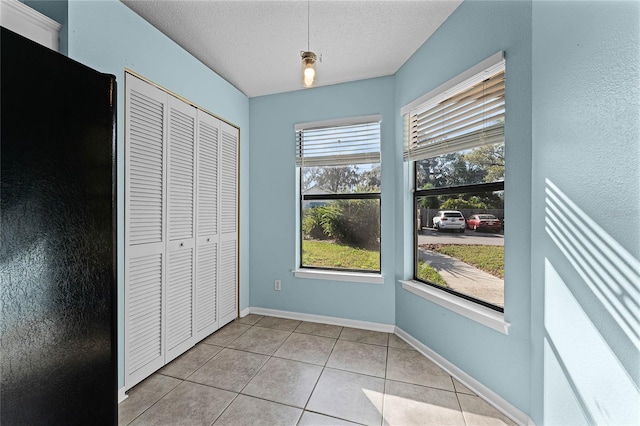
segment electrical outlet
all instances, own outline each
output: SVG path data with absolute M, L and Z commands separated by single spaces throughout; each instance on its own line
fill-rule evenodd
M 274 290 L 276 291 L 280 291 L 281 289 L 281 280 L 274 280 Z

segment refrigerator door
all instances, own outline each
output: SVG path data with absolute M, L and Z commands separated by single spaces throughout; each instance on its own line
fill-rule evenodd
M 117 424 L 116 284 L 115 277 L 116 244 L 115 211 L 115 77 L 102 74 L 2 28 L 1 37 L 1 184 L 0 313 L 1 379 L 0 421 L 2 425 L 25 424 Z

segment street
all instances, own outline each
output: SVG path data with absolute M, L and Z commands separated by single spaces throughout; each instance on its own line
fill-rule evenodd
M 467 229 L 464 233 L 455 232 L 448 230 L 441 232 L 439 232 L 432 228 L 423 228 L 418 237 L 418 245 L 425 244 L 450 244 L 473 245 L 483 245 L 504 246 L 504 237 L 503 233 L 493 234 L 495 233 L 480 232 Z

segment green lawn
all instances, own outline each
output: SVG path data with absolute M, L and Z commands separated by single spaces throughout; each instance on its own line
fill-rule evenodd
M 339 244 L 327 241 L 314 241 L 304 240 L 302 244 L 303 251 L 302 258 L 302 265 L 307 266 L 370 270 L 380 270 L 380 253 L 376 251 L 353 247 Z
M 444 287 L 448 287 L 446 282 L 435 269 L 428 264 L 422 261 L 419 261 L 417 275 L 418 278 L 428 281 L 432 283 L 440 285 Z
M 446 255 L 453 257 L 484 271 L 499 278 L 504 278 L 504 246 L 498 246 L 459 245 L 443 245 L 441 246 L 436 246 L 433 250 Z
M 370 250 L 343 245 L 328 241 L 316 241 L 304 240 L 303 245 L 303 257 L 302 262 L 303 266 L 308 266 L 368 270 L 380 270 L 380 255 L 378 251 Z M 431 249 L 463 261 L 497 277 L 504 278 L 504 247 L 494 246 L 448 245 L 432 247 Z M 434 268 L 420 260 L 418 267 L 418 278 L 444 286 L 448 285 Z

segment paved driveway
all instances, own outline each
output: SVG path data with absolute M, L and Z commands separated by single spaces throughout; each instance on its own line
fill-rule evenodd
M 432 228 L 423 228 L 418 237 L 418 244 L 456 244 L 479 245 L 483 245 L 504 246 L 504 236 L 502 233 L 496 234 L 467 230 L 463 233 L 448 231 L 439 232 Z

